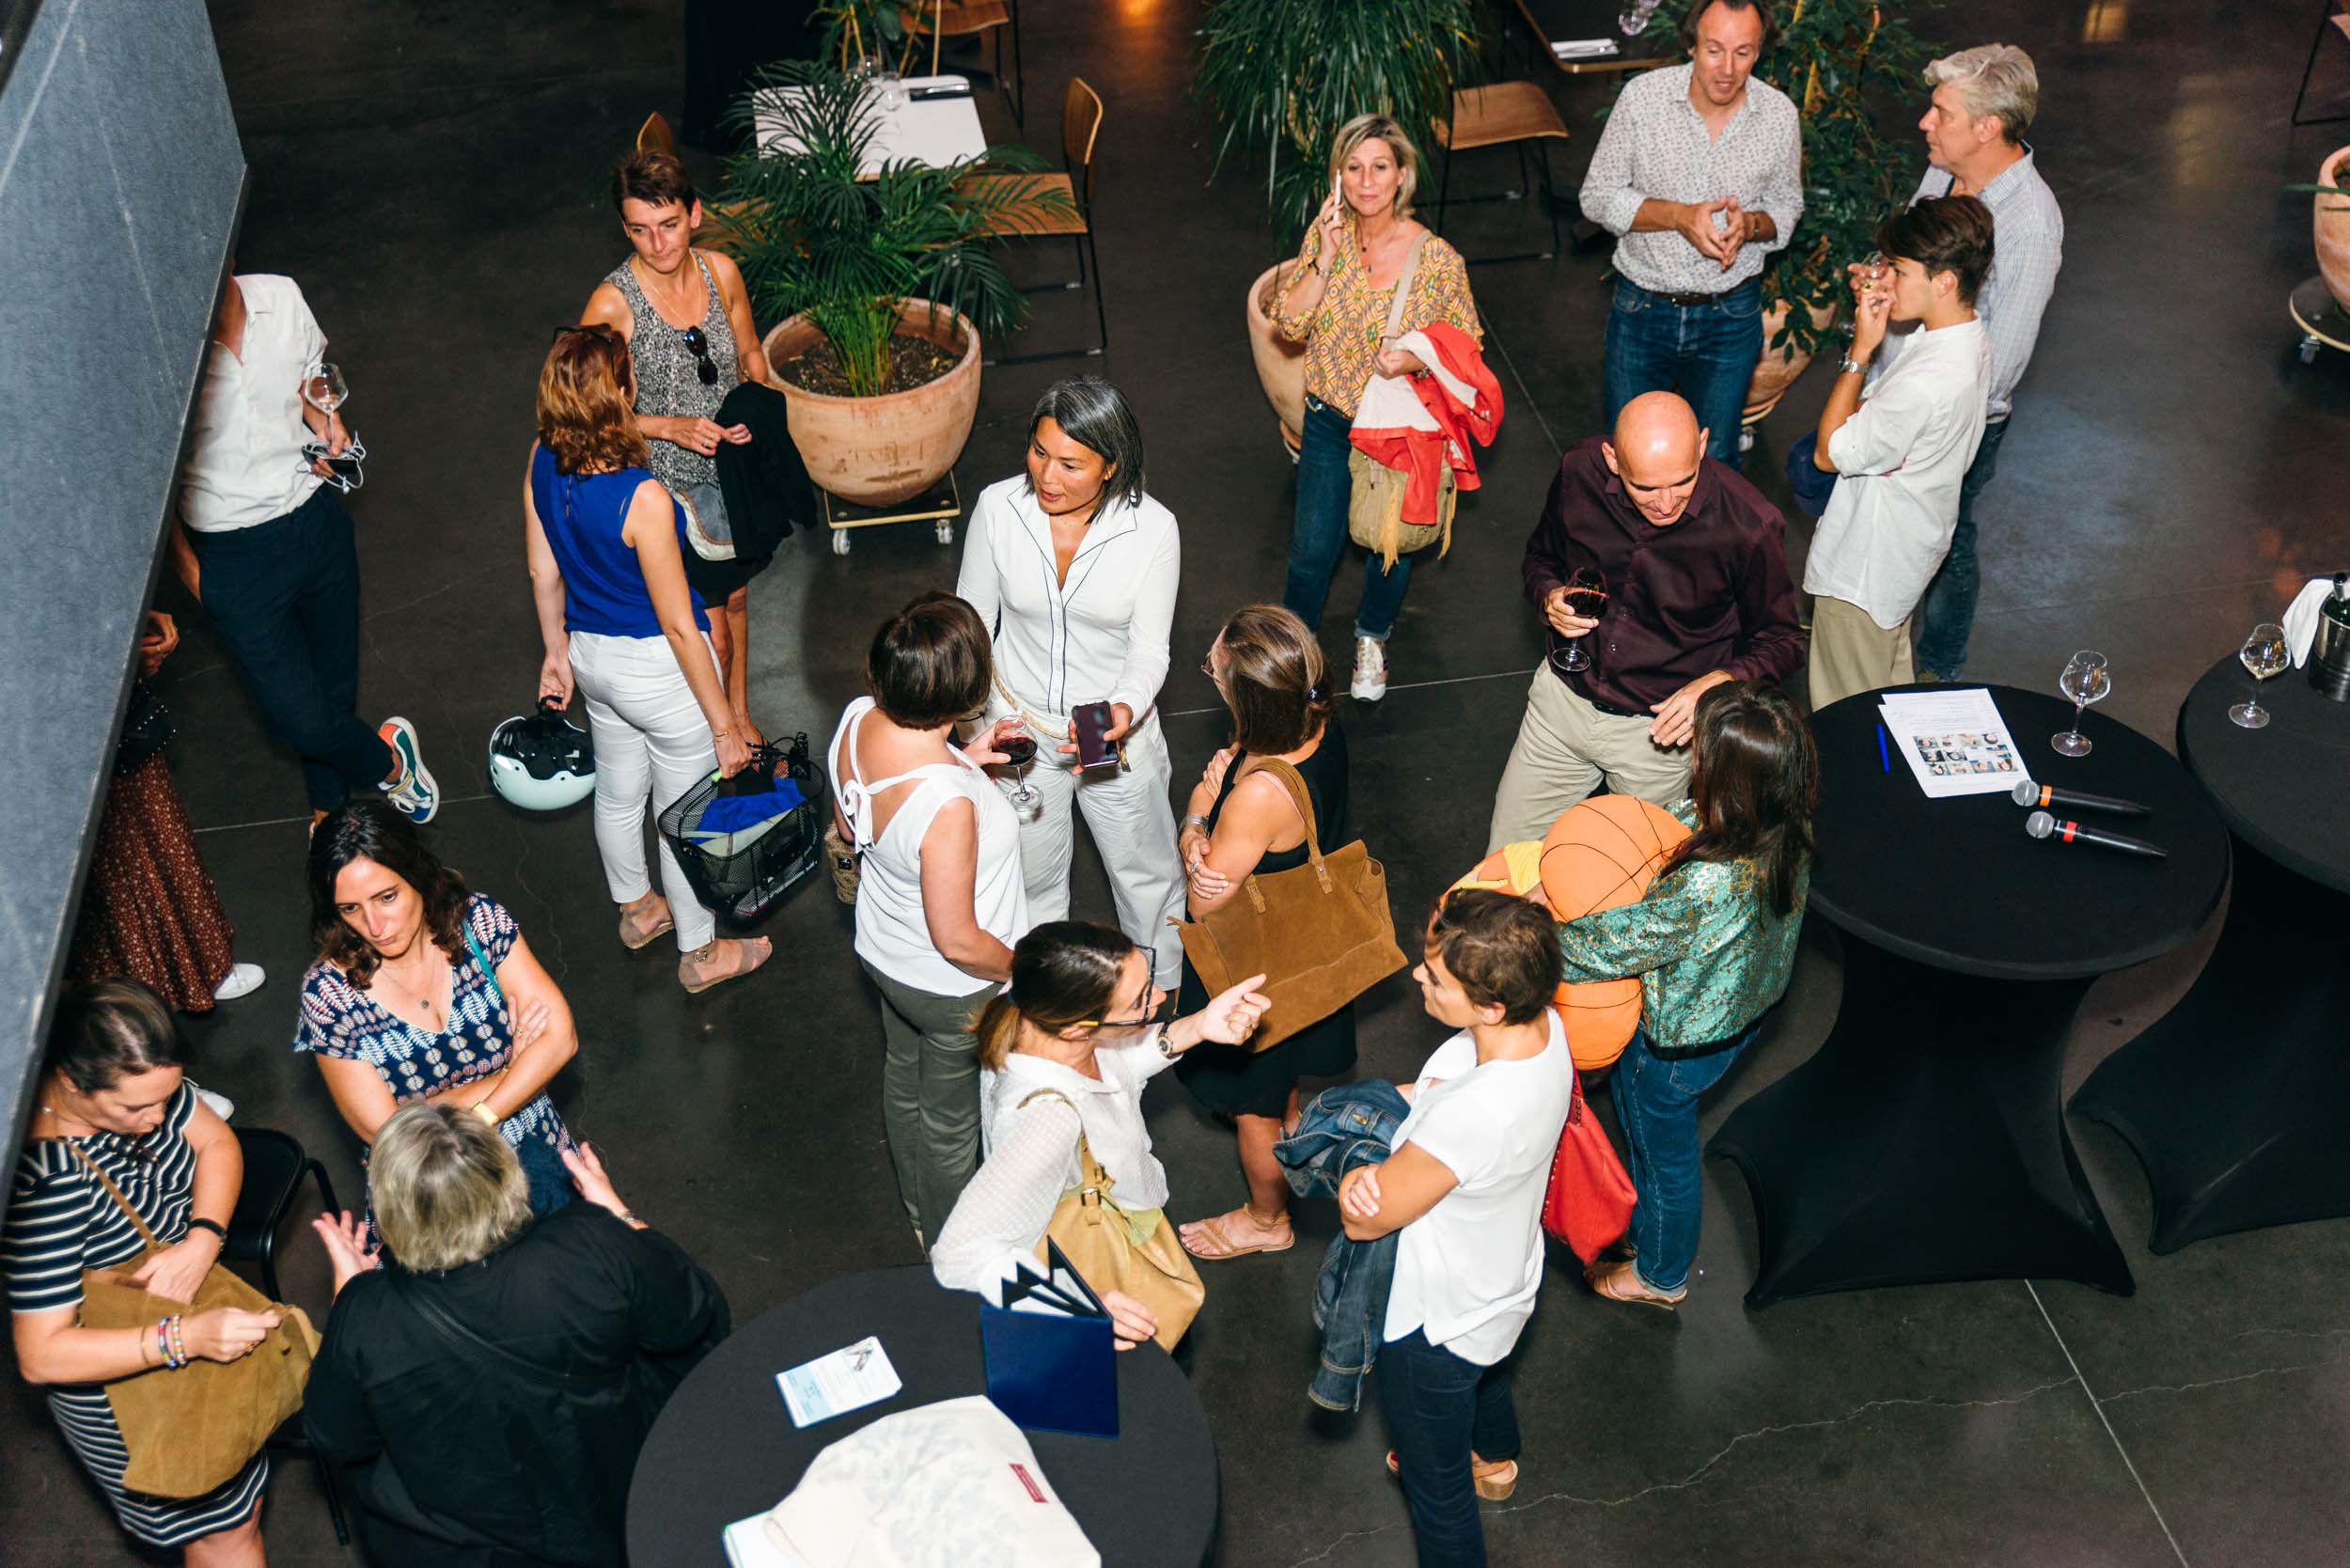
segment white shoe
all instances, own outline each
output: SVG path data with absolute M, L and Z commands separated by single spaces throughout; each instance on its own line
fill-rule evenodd
M 225 1121 L 233 1115 L 234 1104 L 227 1098 L 215 1092 L 198 1088 L 196 1091 L 197 1097 Z
M 258 989 L 266 982 L 266 973 L 260 965 L 248 963 L 235 963 L 228 973 L 214 989 L 213 999 L 217 1002 L 230 1001 L 243 996 Z
M 1388 676 L 1384 645 L 1379 639 L 1357 635 L 1355 658 L 1350 689 L 1352 697 L 1362 702 L 1376 702 L 1383 698 L 1387 689 Z

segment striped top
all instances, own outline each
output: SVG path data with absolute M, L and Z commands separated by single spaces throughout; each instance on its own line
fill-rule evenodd
M 106 1174 L 163 1243 L 177 1243 L 187 1231 L 196 1158 L 184 1133 L 196 1103 L 195 1086 L 183 1078 L 157 1128 L 141 1137 L 104 1132 L 72 1139 L 49 1138 L 26 1140 L 17 1164 L 5 1235 L 0 1237 L 0 1273 L 5 1273 L 11 1311 L 22 1314 L 80 1306 L 84 1270 L 114 1267 L 137 1256 L 146 1245 L 127 1215 L 67 1147 L 70 1141 Z

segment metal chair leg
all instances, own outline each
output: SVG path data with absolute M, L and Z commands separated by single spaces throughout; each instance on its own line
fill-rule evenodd
M 1103 273 L 1098 254 L 1098 245 L 1089 223 L 1089 231 L 1085 238 L 1086 247 L 1093 249 L 1091 274 L 1096 305 L 1099 347 L 1092 352 L 1097 355 L 1106 355 L 1107 331 Z
M 2311 48 L 2294 103 L 2290 122 L 2293 127 L 2331 123 L 2350 118 L 2350 113 L 2308 119 L 2301 118 L 2301 111 L 2316 60 L 2321 50 L 2327 28 L 2331 24 L 2336 0 L 2321 0 L 2321 8 L 2317 30 Z
M 1449 198 L 1449 179 L 1455 155 L 1449 146 L 1448 137 L 1448 144 L 1445 149 L 1444 165 L 1440 179 L 1439 196 L 1436 217 L 1435 231 L 1441 236 L 1444 227 L 1446 204 Z
M 1549 256 L 1555 257 L 1559 248 L 1559 232 L 1557 199 L 1553 189 L 1551 171 L 1547 155 L 1546 140 L 1536 149 L 1541 167 L 1541 197 L 1548 218 L 1552 239 L 1552 247 Z

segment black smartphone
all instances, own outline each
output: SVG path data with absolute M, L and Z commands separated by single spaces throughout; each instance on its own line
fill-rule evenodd
M 1117 760 L 1115 748 L 1104 739 L 1105 732 L 1116 724 L 1111 705 L 1104 701 L 1082 705 L 1072 712 L 1078 768 L 1088 770 L 1115 764 Z

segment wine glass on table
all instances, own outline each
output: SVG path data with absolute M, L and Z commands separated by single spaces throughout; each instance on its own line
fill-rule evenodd
M 1578 567 L 1571 572 L 1564 586 L 1563 604 L 1568 612 L 1581 618 L 1597 620 L 1605 614 L 1608 600 L 1606 582 L 1604 573 L 1594 567 Z M 1557 661 L 1559 668 L 1568 672 L 1579 672 L 1591 668 L 1592 661 L 1583 646 L 1584 637 L 1570 641 L 1563 656 Z
M 2230 708 L 2227 714 L 2235 724 L 2248 729 L 2261 729 L 2270 723 L 2271 713 L 2258 702 L 2259 682 L 2274 678 L 2290 666 L 2291 658 L 2282 626 L 2265 621 L 2255 627 L 2241 648 L 2238 657 L 2256 682 L 2252 699 Z
M 2076 709 L 2072 728 L 2052 737 L 2052 747 L 2060 755 L 2075 758 L 2089 755 L 2093 744 L 2079 731 L 2080 719 L 2084 708 L 2102 699 L 2110 692 L 2110 679 L 2106 657 L 2102 652 L 2085 650 L 2074 653 L 2060 677 L 2060 691 L 2074 701 Z
M 1022 730 L 999 739 L 997 748 L 1015 771 L 1015 787 L 1009 796 L 1018 817 L 1025 822 L 1035 822 L 1041 814 L 1042 795 L 1027 780 L 1027 774 L 1033 764 L 1037 748 L 1036 739 L 1024 727 Z

